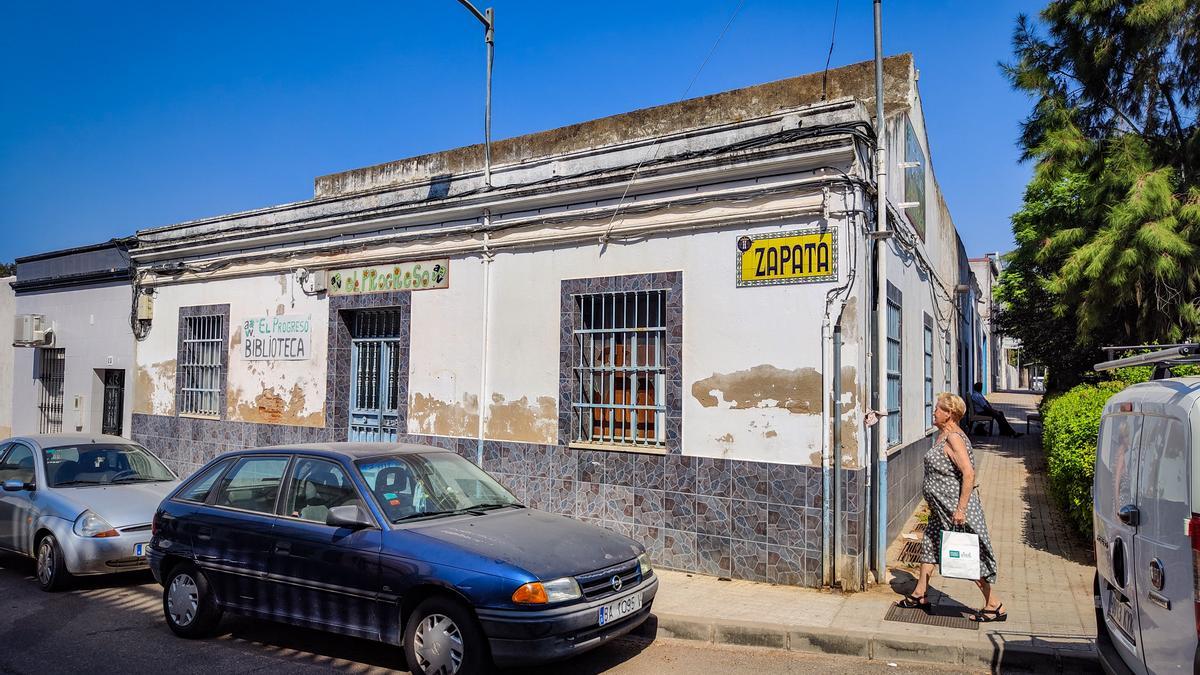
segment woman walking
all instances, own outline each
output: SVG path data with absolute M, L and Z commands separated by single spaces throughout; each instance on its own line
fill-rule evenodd
M 997 565 L 990 541 L 982 507 L 975 485 L 975 463 L 970 442 L 958 424 L 965 413 L 965 403 L 959 396 L 949 393 L 941 393 L 933 413 L 934 424 L 940 432 L 933 446 L 924 457 L 923 495 L 931 511 L 923 542 L 920 572 L 915 589 L 897 605 L 908 608 L 921 608 L 929 612 L 930 605 L 927 597 L 929 581 L 939 560 L 942 533 L 946 528 L 978 534 L 981 578 L 975 581 L 984 596 L 984 607 L 975 614 L 975 620 L 981 622 L 1003 621 L 1008 618 L 1002 603 L 994 594 L 992 586 L 996 579 Z

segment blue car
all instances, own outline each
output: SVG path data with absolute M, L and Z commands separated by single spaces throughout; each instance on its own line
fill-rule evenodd
M 164 616 L 173 633 L 187 638 L 209 636 L 225 611 L 402 645 L 414 674 L 453 674 L 570 658 L 632 630 L 647 618 L 659 584 L 643 547 L 629 538 L 561 516 L 526 508 L 483 470 L 452 452 L 418 445 L 335 443 L 256 449 L 223 454 L 198 471 L 159 505 L 147 554 L 155 578 L 164 586 Z

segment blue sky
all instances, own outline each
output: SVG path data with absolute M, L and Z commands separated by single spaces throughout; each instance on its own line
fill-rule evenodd
M 0 37 L 0 61 L 7 65 L 0 121 L 0 260 L 127 235 L 138 229 L 310 198 L 315 176 L 482 141 L 483 76 L 482 28 L 455 0 L 330 3 L 300 2 L 86 3 L 71 1 L 56 3 L 9 3 Z M 518 135 L 681 99 L 739 0 L 560 2 L 494 0 L 497 16 L 493 138 Z M 933 166 L 970 255 L 1010 248 L 1009 217 L 1018 207 L 1031 167 L 1017 163 L 1016 132 L 1031 103 L 1003 80 L 996 62 L 1009 59 L 1011 30 L 1017 13 L 1036 13 L 1042 3 L 1010 1 L 884 0 L 885 52 L 914 52 L 929 129 Z M 829 45 L 835 1 L 748 0 L 687 96 L 702 95 L 821 70 Z M 870 0 L 842 1 L 832 65 L 852 63 L 873 57 Z

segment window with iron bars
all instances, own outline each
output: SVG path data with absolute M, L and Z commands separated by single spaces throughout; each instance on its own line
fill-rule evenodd
M 38 379 L 40 384 L 39 413 L 39 433 L 61 433 L 64 403 L 64 386 L 65 350 L 61 348 L 39 348 Z
M 577 391 L 572 392 L 572 441 L 577 444 L 590 445 L 663 448 L 666 440 L 665 407 L 666 368 L 665 357 L 667 331 L 665 290 L 607 292 L 574 295 L 575 319 L 573 330 L 573 366 L 576 371 Z
M 933 354 L 934 336 L 932 319 L 927 313 L 924 317 L 923 337 L 924 355 L 924 391 L 925 429 L 933 427 L 934 392 L 933 379 L 933 369 L 934 359 Z
M 902 408 L 902 296 L 900 290 L 889 283 L 887 287 L 887 332 L 886 336 L 887 344 L 887 445 L 891 446 L 900 443 L 902 436 L 901 414 Z
M 220 393 L 223 386 L 223 354 L 225 350 L 224 325 L 225 316 L 220 315 L 181 316 L 182 348 L 179 357 L 180 392 L 179 414 L 213 417 L 220 417 Z

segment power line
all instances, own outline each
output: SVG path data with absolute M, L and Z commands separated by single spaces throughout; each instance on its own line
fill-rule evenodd
M 838 16 L 840 7 L 840 0 L 836 0 L 835 11 L 833 19 L 830 43 L 827 59 L 822 76 L 821 101 L 827 100 L 827 77 L 835 42 Z
M 648 160 L 656 157 L 662 142 L 658 139 L 635 168 L 629 179 L 614 211 L 605 233 L 601 238 L 602 243 L 606 243 L 616 218 L 619 214 L 630 189 L 644 163 Z M 702 72 L 709 62 L 726 34 L 744 5 L 746 0 L 740 0 L 703 61 L 694 74 L 680 98 L 685 100 Z

